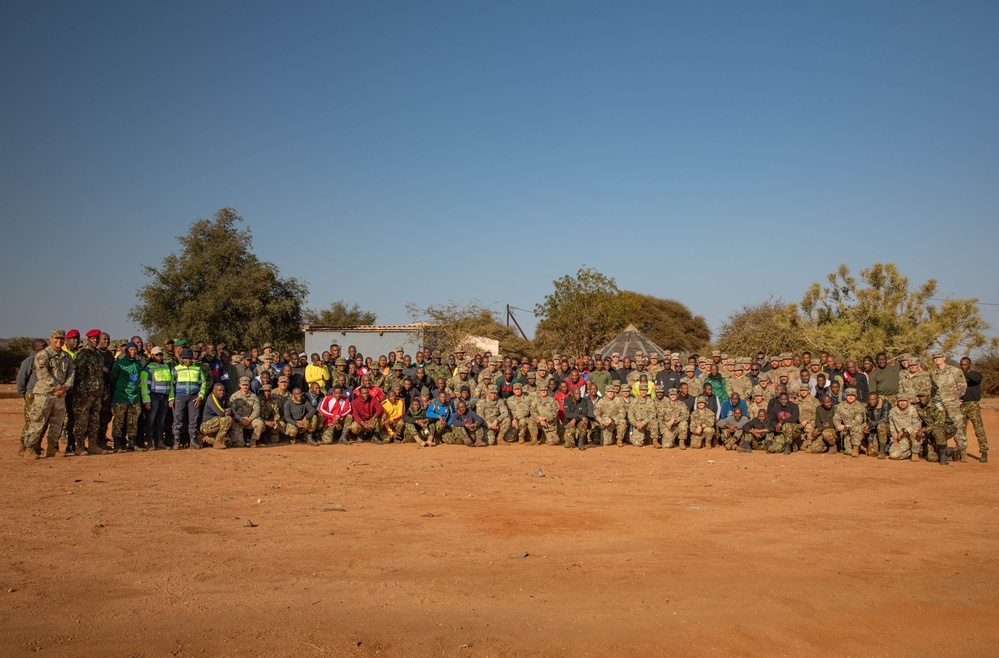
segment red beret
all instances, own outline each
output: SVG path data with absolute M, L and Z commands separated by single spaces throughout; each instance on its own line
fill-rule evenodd
M 92 329 L 86 333 L 86 337 L 91 338 L 95 337 L 99 337 L 101 332 L 100 331 L 96 329 Z
M 66 337 L 69 338 L 79 338 L 80 334 L 79 330 L 75 329 L 72 329 L 67 332 L 66 333 Z

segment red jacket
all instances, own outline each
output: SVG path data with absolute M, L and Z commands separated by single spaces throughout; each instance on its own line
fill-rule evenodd
M 351 407 L 352 416 L 356 422 L 361 423 L 382 415 L 384 410 L 380 402 L 371 396 L 366 402 L 359 396 L 353 400 Z
M 335 398 L 332 394 L 325 397 L 319 405 L 318 411 L 325 419 L 324 425 L 331 425 L 340 419 L 351 415 L 351 401 L 346 397 Z

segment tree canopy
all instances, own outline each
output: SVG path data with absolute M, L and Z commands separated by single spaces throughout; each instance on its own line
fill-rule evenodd
M 338 300 L 331 303 L 327 308 L 320 310 L 309 308 L 303 310 L 303 320 L 305 324 L 323 326 L 333 326 L 338 327 L 376 324 L 377 319 L 376 314 L 369 311 L 362 310 L 357 303 L 349 306 L 343 300 Z
M 498 340 L 502 354 L 519 357 L 532 354 L 532 342 L 516 334 L 512 329 L 501 324 L 490 309 L 483 307 L 476 299 L 466 303 L 452 301 L 442 304 L 423 307 L 413 303 L 406 304 L 407 309 L 413 320 L 427 323 L 422 331 L 421 340 L 426 347 L 448 353 L 454 352 L 459 347 L 471 352 L 470 338 L 476 336 Z
M 543 349 L 578 355 L 591 354 L 609 341 L 628 324 L 629 320 L 639 309 L 639 301 L 633 297 L 622 295 L 613 278 L 607 277 L 594 269 L 582 266 L 574 276 L 566 275 L 554 281 L 554 291 L 545 297 L 544 301 L 535 307 L 535 316 L 539 318 L 535 340 L 536 344 Z
M 722 329 L 717 345 L 721 350 L 746 354 L 761 350 L 771 353 L 808 349 L 829 351 L 841 356 L 858 358 L 884 351 L 892 358 L 904 354 L 925 355 L 938 350 L 951 355 L 967 355 L 988 345 L 990 340 L 986 336 L 989 326 L 980 315 L 977 299 L 949 299 L 936 302 L 937 282 L 931 279 L 914 289 L 894 264 L 876 264 L 864 270 L 856 278 L 844 264 L 827 276 L 827 285 L 816 283 L 809 287 L 800 304 L 786 304 L 777 299 L 754 306 L 747 306 L 729 317 Z
M 210 219 L 200 219 L 192 223 L 187 234 L 179 237 L 180 252 L 167 255 L 159 267 L 143 266 L 143 272 L 151 280 L 138 291 L 139 303 L 129 312 L 129 317 L 160 339 L 168 337 L 194 337 L 244 348 L 270 341 L 280 346 L 301 343 L 302 305 L 307 294 L 306 284 L 294 278 L 282 278 L 275 264 L 260 260 L 252 251 L 252 238 L 249 228 L 239 230 L 236 224 L 244 220 L 231 208 L 222 208 Z
M 706 321 L 702 316 L 694 316 L 688 308 L 680 302 L 624 290 L 620 295 L 634 301 L 635 311 L 628 317 L 628 321 L 641 331 L 644 335 L 665 350 L 691 352 L 702 349 L 710 342 L 711 334 Z

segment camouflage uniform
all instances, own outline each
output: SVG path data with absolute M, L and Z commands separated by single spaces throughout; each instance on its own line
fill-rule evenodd
M 250 391 L 244 394 L 239 390 L 230 396 L 229 404 L 232 416 L 231 436 L 233 444 L 238 447 L 244 445 L 244 429 L 251 429 L 250 446 L 255 448 L 266 427 L 261 417 L 261 407 L 258 397 Z M 248 428 L 244 427 L 240 421 L 247 417 L 250 421 Z
M 979 447 L 979 454 L 985 455 L 988 451 L 987 439 L 983 423 L 979 401 L 962 401 L 960 407 L 962 415 L 966 423 L 970 422 L 974 430 Z
M 230 437 L 233 422 L 231 416 L 218 416 L 201 423 L 199 427 L 199 432 L 207 438 L 213 439 L 214 447 L 219 448 L 229 447 Z M 195 441 L 201 441 L 196 437 L 191 437 L 192 446 Z
M 729 393 L 736 392 L 740 394 L 740 399 L 747 401 L 753 388 L 752 382 L 748 377 L 742 376 L 735 376 L 727 379 L 728 389 Z
M 601 442 L 603 446 L 611 445 L 616 441 L 617 445 L 621 446 L 627 434 L 627 414 L 619 397 L 615 396 L 613 400 L 603 397 L 594 404 L 594 416 L 601 433 Z M 607 420 L 611 421 L 608 426 L 603 423 Z
M 937 396 L 955 425 L 956 431 L 954 436 L 958 451 L 958 456 L 961 461 L 966 461 L 967 439 L 964 429 L 966 424 L 961 408 L 961 399 L 967 388 L 967 381 L 962 369 L 947 364 L 943 370 L 938 369 L 930 375 L 937 388 Z
M 892 409 L 889 416 L 890 436 L 891 443 L 889 444 L 888 453 L 889 458 L 893 460 L 910 459 L 914 461 L 918 461 L 921 445 L 919 434 L 921 427 L 921 421 L 915 405 L 911 404 L 904 410 L 897 406 Z M 901 433 L 901 438 L 895 440 Z
M 532 400 L 532 417 L 535 418 L 536 422 L 543 418 L 546 421 L 543 427 L 539 422 L 538 426 L 545 438 L 546 445 L 557 445 L 560 439 L 559 432 L 558 413 L 559 407 L 558 403 L 553 397 L 549 396 L 543 398 L 539 395 Z
M 77 352 L 74 359 L 75 375 L 73 402 L 75 422 L 74 433 L 77 444 L 76 453 L 80 454 L 83 450 L 93 453 L 102 452 L 98 445 L 100 422 L 100 416 L 104 393 L 103 358 L 99 352 L 88 345 Z
M 930 391 L 932 387 L 932 381 L 930 373 L 920 370 L 913 374 L 910 370 L 906 370 L 900 373 L 899 389 L 900 393 L 905 392 L 910 396 L 910 400 L 914 400 L 915 394 L 920 390 Z
M 652 398 L 639 396 L 633 400 L 628 410 L 627 419 L 632 428 L 630 442 L 635 446 L 642 447 L 647 437 L 654 446 L 661 435 L 659 429 L 657 407 Z M 639 423 L 645 426 L 641 429 L 637 428 Z
M 511 418 L 510 411 L 505 401 L 501 398 L 491 399 L 487 396 L 484 400 L 480 400 L 481 411 L 479 415 L 486 421 L 486 435 L 488 445 L 496 445 L 498 441 L 504 440 L 511 427 Z M 494 422 L 498 422 L 498 429 L 494 430 L 490 427 Z M 495 385 L 490 386 L 491 392 L 496 391 Z
M 515 392 L 513 397 L 508 398 L 506 402 L 511 415 L 511 424 L 515 435 L 519 443 L 524 443 L 525 438 L 531 442 L 536 439 L 538 431 L 537 420 L 531 417 L 531 400 L 522 394 L 518 396 Z M 514 390 L 523 390 L 522 384 L 514 384 Z
M 663 447 L 668 448 L 673 447 L 674 443 L 679 443 L 681 449 L 686 449 L 686 440 L 688 432 L 688 423 L 690 415 L 685 404 L 677 400 L 672 400 L 667 397 L 660 407 L 660 431 L 663 437 Z
M 283 405 L 284 399 L 276 399 L 272 391 L 271 396 L 262 396 L 258 398 L 259 408 L 259 418 L 264 424 L 261 436 L 266 437 L 268 443 L 278 443 L 284 428 L 283 413 Z M 270 427 L 265 424 L 269 422 L 276 422 L 275 427 Z
M 941 451 L 945 451 L 949 439 L 956 436 L 957 427 L 947 410 L 946 406 L 939 398 L 933 397 L 926 406 L 916 403 L 916 409 L 924 430 L 924 438 L 930 439 L 926 444 L 927 460 L 931 462 L 938 462 Z
M 413 442 L 417 443 L 421 446 L 426 446 L 433 438 L 433 431 L 429 427 L 422 427 L 413 423 L 404 423 L 403 434 L 404 442 Z M 407 413 L 415 420 L 426 420 L 426 415 L 425 409 L 421 408 L 414 410 L 411 406 Z
M 836 426 L 842 425 L 846 427 L 842 432 L 844 453 L 853 457 L 859 456 L 859 448 L 863 438 L 866 425 L 866 405 L 855 400 L 852 404 L 844 401 L 837 405 L 834 420 Z
M 715 434 L 715 413 L 705 406 L 704 408 L 695 408 L 691 413 L 689 418 L 690 446 L 692 448 L 698 449 L 706 446 L 711 448 Z
M 48 425 L 45 454 L 48 458 L 58 453 L 58 442 L 66 414 L 65 395 L 56 396 L 52 393 L 58 388 L 70 388 L 74 385 L 75 367 L 73 359 L 64 351 L 54 349 L 51 345 L 35 354 L 34 359 L 37 380 L 33 393 L 34 397 L 30 414 L 31 422 L 24 442 L 26 459 L 36 459 L 35 446 L 40 444 L 43 432 Z
M 803 398 L 799 395 L 792 399 L 799 406 L 799 420 L 803 433 L 810 434 L 814 430 L 816 410 L 820 404 L 819 400 L 810 395 Z

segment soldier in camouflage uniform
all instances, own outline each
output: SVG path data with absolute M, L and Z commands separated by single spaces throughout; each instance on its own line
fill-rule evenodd
M 397 360 L 393 365 L 391 370 L 391 374 L 386 378 L 385 385 L 386 390 L 402 390 L 404 387 L 403 367 L 402 362 Z
M 140 380 L 141 372 L 145 365 L 138 357 L 138 347 L 133 343 L 127 343 L 126 354 L 115 362 L 111 372 L 111 379 L 113 392 L 112 407 L 113 414 L 112 427 L 112 436 L 116 443 L 114 453 L 124 453 L 130 447 L 137 452 L 142 452 L 146 449 L 137 444 L 138 432 L 138 423 L 141 406 Z
M 225 398 L 225 386 L 220 383 L 214 385 L 211 393 L 205 399 L 203 406 L 203 419 L 198 429 L 200 433 L 191 437 L 190 444 L 191 449 L 201 449 L 203 445 L 201 436 L 212 439 L 214 449 L 228 449 L 232 424 L 231 411 Z
M 982 374 L 972 369 L 972 362 L 967 356 L 960 360 L 960 367 L 965 375 L 967 386 L 965 393 L 962 397 L 961 406 L 961 412 L 965 419 L 972 424 L 979 447 L 980 463 L 988 463 L 988 446 L 980 409 Z
M 799 389 L 794 401 L 798 405 L 799 411 L 799 422 L 802 428 L 802 436 L 806 438 L 811 435 L 815 428 L 815 420 L 816 410 L 820 405 L 820 401 L 810 394 L 808 386 L 804 386 Z
M 104 359 L 96 349 L 100 334 L 100 330 L 92 330 L 86 333 L 87 345 L 78 351 L 74 359 L 75 379 L 73 390 L 73 400 L 75 423 L 74 434 L 76 441 L 76 455 L 86 454 L 97 455 L 104 452 L 98 445 L 101 407 L 104 394 Z
M 524 396 L 533 401 L 537 399 L 539 394 L 540 388 L 536 382 L 536 372 L 532 371 L 527 374 L 527 381 L 523 386 Z
M 277 400 L 273 397 L 273 387 L 269 384 L 265 384 L 260 387 L 261 394 L 258 399 L 260 407 L 260 419 L 264 424 L 264 429 L 260 439 L 272 444 L 280 442 L 281 429 L 283 425 L 282 414 L 283 416 L 283 401 L 279 407 Z
M 514 396 L 505 400 L 511 415 L 511 426 L 518 443 L 523 443 L 527 440 L 533 442 L 537 436 L 538 430 L 537 421 L 531 415 L 532 408 L 531 400 L 523 394 L 523 385 L 519 382 L 513 385 Z
M 698 396 L 696 400 L 696 405 L 689 418 L 690 448 L 699 449 L 705 447 L 713 447 L 713 443 L 715 434 L 715 413 L 706 407 L 706 399 L 702 396 Z
M 685 450 L 688 431 L 688 424 L 690 413 L 685 404 L 678 400 L 679 391 L 675 388 L 670 388 L 665 399 L 660 408 L 659 422 L 663 448 L 671 448 L 678 443 L 681 449 Z
M 905 390 L 909 397 L 911 406 L 918 391 L 923 390 L 932 391 L 932 381 L 929 372 L 923 371 L 921 367 L 921 359 L 914 357 L 910 357 L 907 370 L 900 372 L 899 391 Z
M 444 379 L 445 383 L 452 375 L 451 371 L 446 365 L 442 364 L 440 351 L 435 350 L 432 354 L 433 363 L 425 367 L 425 374 L 430 377 L 431 381 L 435 382 L 439 379 Z
M 886 400 L 882 400 L 877 393 L 869 393 L 866 411 L 866 422 L 865 433 L 868 443 L 868 456 L 883 459 L 887 456 L 889 430 L 890 432 L 889 419 L 891 411 L 891 404 Z
M 405 442 L 413 442 L 417 443 L 418 447 L 427 447 L 432 446 L 433 433 L 430 427 L 430 421 L 426 416 L 425 410 L 422 405 L 419 397 L 412 397 L 409 408 L 404 416 L 404 421 L 403 438 Z
M 74 385 L 75 367 L 73 359 L 62 349 L 65 342 L 65 330 L 54 330 L 51 335 L 50 345 L 33 355 L 37 379 L 34 390 L 34 398 L 31 410 L 31 421 L 24 443 L 25 447 L 24 458 L 28 460 L 38 459 L 39 455 L 35 453 L 35 446 L 41 444 L 42 432 L 48 427 L 46 439 L 45 457 L 54 457 L 58 452 L 58 442 L 66 414 L 65 395 Z
M 920 442 L 925 438 L 929 439 L 926 444 L 927 460 L 931 462 L 938 462 L 942 465 L 948 465 L 947 448 L 947 443 L 949 439 L 956 436 L 957 427 L 942 401 L 937 398 L 932 397 L 929 391 L 923 390 L 917 393 L 917 402 L 916 409 L 922 425 L 917 437 Z
M 469 378 L 469 370 L 467 366 L 462 365 L 457 368 L 457 374 L 448 380 L 446 387 L 449 397 L 454 398 L 458 397 L 461 387 L 466 385 L 470 390 L 475 386 L 476 382 Z
M 863 437 L 866 424 L 866 405 L 858 402 L 856 398 L 858 392 L 853 387 L 845 390 L 845 400 L 836 406 L 834 420 L 836 427 L 843 439 L 843 450 L 846 455 L 854 457 L 859 456 L 859 450 Z
M 838 434 L 836 430 L 835 413 L 836 411 L 831 396 L 825 395 L 819 405 L 815 408 L 814 417 L 814 427 L 806 437 L 811 437 L 811 442 L 803 446 L 803 450 L 810 453 L 823 453 L 827 451 L 833 454 L 837 453 Z
M 601 443 L 605 446 L 611 445 L 616 442 L 617 446 L 623 446 L 628 427 L 627 414 L 613 387 L 608 385 L 605 389 L 604 395 L 594 405 L 594 416 L 601 435 Z
M 688 386 L 688 390 L 694 393 L 698 393 L 702 391 L 703 387 L 702 383 L 703 378 L 693 376 L 696 370 L 694 364 L 687 364 L 684 369 L 684 376 L 680 381 L 681 384 L 686 383 Z
M 747 400 L 751 397 L 751 392 L 753 388 L 753 384 L 751 380 L 745 376 L 745 372 L 743 364 L 737 362 L 734 366 L 734 376 L 727 379 L 727 388 L 729 392 L 736 392 L 740 394 L 740 399 Z
M 249 447 L 256 447 L 266 427 L 261 417 L 261 407 L 258 397 L 250 391 L 250 378 L 242 377 L 239 381 L 239 390 L 230 396 L 229 405 L 233 421 L 231 429 L 231 441 L 234 446 L 245 446 L 244 430 L 251 430 Z
M 637 447 L 643 446 L 647 437 L 654 446 L 657 440 L 661 438 L 658 422 L 657 406 L 648 393 L 648 387 L 638 384 L 638 397 L 633 400 L 628 410 L 627 419 L 632 428 L 630 442 Z
M 955 439 L 958 450 L 956 455 L 959 461 L 967 463 L 967 438 L 964 430 L 966 423 L 961 410 L 961 399 L 967 388 L 967 381 L 963 372 L 960 368 L 946 364 L 946 356 L 942 353 L 934 353 L 933 358 L 936 368 L 931 370 L 931 378 L 937 389 L 937 399 L 942 403 L 956 428 Z
M 539 389 L 548 387 L 549 382 L 554 379 L 548 372 L 546 363 L 543 360 L 539 362 L 537 368 L 536 383 Z
M 900 385 L 896 407 L 892 409 L 889 417 L 890 435 L 890 444 L 888 450 L 888 459 L 918 461 L 921 445 L 920 432 L 922 425 L 916 408 L 910 403 L 908 389 Z
M 800 409 L 792 402 L 783 385 L 779 385 L 777 397 L 777 403 L 772 406 L 768 415 L 768 420 L 773 434 L 772 441 L 773 450 L 767 452 L 782 452 L 789 455 L 796 447 L 800 447 L 801 439 L 803 433 L 800 421 Z
M 539 387 L 537 398 L 533 400 L 532 417 L 536 419 L 540 432 L 544 437 L 546 445 L 557 445 L 560 440 L 558 416 L 559 407 L 558 403 L 550 394 L 548 389 Z M 539 436 L 539 445 L 542 443 Z
M 487 386 L 486 398 L 480 401 L 481 411 L 477 412 L 486 422 L 486 433 L 488 446 L 496 445 L 498 441 L 505 441 L 505 438 L 511 427 L 511 417 L 510 412 L 505 401 L 499 398 L 499 389 L 494 383 Z

